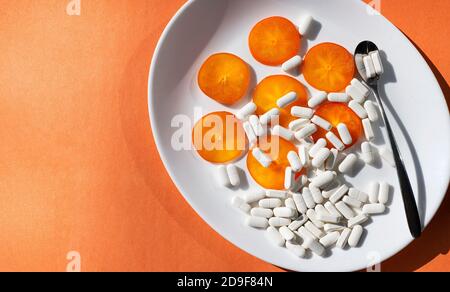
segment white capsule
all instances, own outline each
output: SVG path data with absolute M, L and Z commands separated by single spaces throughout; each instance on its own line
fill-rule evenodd
M 295 172 L 299 172 L 303 167 L 303 166 L 300 159 L 298 155 L 295 151 L 290 151 L 287 156 L 287 158 L 293 171 Z
M 384 213 L 386 209 L 385 205 L 381 204 L 367 204 L 363 206 L 362 212 L 365 214 L 371 215 L 380 214 Z
M 352 218 L 348 220 L 348 227 L 351 228 L 356 227 L 354 226 L 359 225 L 365 222 L 369 219 L 369 216 L 366 214 L 360 213 L 362 214 L 357 215 L 357 216 Z
M 334 223 L 336 224 L 340 222 L 340 217 L 336 216 L 337 215 L 327 214 L 318 214 L 318 220 L 319 220 L 323 222 L 330 223 Z
M 270 226 L 277 227 L 288 226 L 291 222 L 291 220 L 287 218 L 273 217 L 269 219 L 269 222 Z
M 359 54 L 356 54 L 355 57 L 355 63 L 359 73 L 360 71 L 361 73 L 362 76 L 366 76 L 366 71 L 363 59 L 363 58 L 368 55 Z M 353 82 L 352 85 L 354 85 Z M 358 79 L 353 79 L 356 80 Z
M 356 199 L 349 196 L 344 196 L 342 200 L 344 202 L 348 205 L 357 209 L 360 209 L 362 206 L 364 204 L 360 201 Z
M 304 241 L 304 246 L 308 249 L 309 249 L 314 253 L 319 256 L 323 256 L 325 253 L 325 249 L 317 240 L 309 238 L 306 238 Z
M 253 156 L 263 167 L 268 168 L 272 163 L 272 159 L 267 155 L 260 149 L 259 148 L 255 148 L 252 150 L 252 154 Z
M 307 189 L 306 187 L 304 188 L 303 189 L 302 194 L 304 201 L 308 208 L 314 208 L 316 204 L 312 196 L 311 192 L 308 187 Z
M 295 133 L 295 135 L 296 139 L 300 141 L 301 140 L 311 136 L 312 135 L 316 132 L 317 132 L 317 126 L 314 124 L 309 124 L 303 128 Z
M 324 233 L 311 222 L 306 222 L 304 226 L 310 233 L 314 235 L 314 237 L 318 239 L 324 236 Z
M 378 51 L 373 51 L 369 53 L 370 56 L 372 60 L 374 67 L 375 73 L 380 76 L 381 75 L 385 72 L 384 71 L 383 65 L 379 51 L 377 50 Z
M 394 156 L 391 150 L 386 146 L 385 146 L 380 149 L 380 154 L 383 159 L 390 165 L 395 168 L 396 166 L 395 159 L 394 161 Z
M 290 59 L 282 64 L 282 70 L 287 73 L 293 73 L 297 74 L 299 70 L 299 68 L 302 62 L 302 59 L 299 55 L 295 56 Z
M 274 209 L 273 212 L 276 218 L 277 217 L 286 218 L 290 218 L 294 216 L 295 215 L 295 211 L 293 209 L 286 207 L 278 207 Z
M 325 232 L 329 233 L 332 232 L 338 231 L 342 231 L 346 228 L 343 226 L 335 224 L 328 223 L 324 225 L 324 228 Z
M 300 258 L 304 258 L 306 253 L 305 249 L 300 245 L 292 243 L 292 242 L 287 241 L 286 244 L 286 248 L 295 255 Z
M 317 204 L 314 209 L 317 215 L 317 216 L 321 214 L 327 215 L 331 215 L 330 214 L 322 204 Z
M 307 166 L 309 163 L 309 159 L 308 150 L 306 146 L 304 145 L 300 145 L 299 148 L 299 157 L 302 164 L 302 165 Z
M 295 238 L 295 234 L 286 226 L 281 226 L 283 227 L 280 227 L 279 231 L 282 236 L 286 241 L 290 241 L 294 239 Z
M 374 204 L 379 202 L 379 196 L 380 184 L 377 182 L 372 182 L 369 187 L 369 199 L 370 203 Z
M 232 206 L 244 212 L 245 213 L 249 213 L 251 208 L 251 206 L 245 202 L 242 198 L 235 196 L 232 200 Z
M 348 186 L 344 184 L 345 185 L 340 186 L 333 194 L 330 198 L 330 202 L 334 204 L 335 203 L 342 199 L 341 198 L 345 196 L 349 190 L 349 188 Z
M 278 136 L 285 139 L 285 140 L 292 141 L 294 138 L 294 133 L 287 129 L 278 125 L 277 125 L 273 128 L 272 133 L 272 135 L 277 136 Z
M 267 199 L 263 199 L 259 201 L 259 206 L 263 208 L 273 209 L 282 205 L 282 201 L 280 199 L 274 198 L 269 198 Z
M 311 232 L 307 230 L 305 226 L 303 226 L 298 229 L 297 233 L 304 241 L 309 238 L 310 239 L 317 239 Z
M 337 179 L 330 184 L 323 188 L 322 196 L 327 199 L 329 199 L 341 186 L 340 182 Z
M 243 128 L 249 141 L 250 146 L 251 145 L 255 145 L 257 141 L 257 137 L 253 130 L 253 129 L 250 123 L 248 122 L 244 122 L 243 124 Z
M 355 188 L 350 188 L 348 192 L 349 197 L 350 197 L 357 200 L 362 203 L 366 203 L 367 202 L 369 198 L 368 194 L 365 193 Z
M 334 173 L 330 171 L 326 171 L 317 176 L 312 179 L 311 184 L 315 186 L 316 187 L 321 188 L 326 186 L 332 182 L 335 178 L 336 177 L 335 173 Z
M 246 120 L 250 115 L 254 114 L 257 109 L 256 103 L 250 102 L 242 108 L 237 112 L 236 117 L 241 120 Z
M 301 36 L 302 34 L 302 36 L 306 35 L 310 28 L 313 22 L 313 18 L 311 15 L 307 14 L 306 14 L 301 17 L 299 22 L 298 25 L 298 30 Z
M 327 93 L 325 92 L 320 92 L 316 94 L 310 99 L 309 98 L 308 105 L 310 108 L 314 108 L 321 104 L 326 100 L 327 100 Z
M 355 78 L 351 81 L 351 85 L 355 87 L 361 92 L 362 92 L 364 97 L 366 98 L 370 95 L 370 91 L 368 87 L 367 87 L 359 80 Z
M 340 236 L 340 233 L 336 231 L 335 232 L 329 233 L 320 239 L 320 241 L 319 241 L 325 248 L 330 247 L 337 242 Z
M 364 103 L 365 99 L 364 93 L 362 92 L 356 87 L 352 85 L 348 85 L 346 89 L 346 94 L 347 94 L 355 101 L 361 104 Z
M 369 142 L 363 142 L 361 145 L 362 157 L 363 161 L 368 164 L 372 164 L 374 160 L 374 154 L 371 146 Z
M 287 194 L 286 191 L 274 190 L 266 190 L 266 197 L 271 198 L 285 199 L 287 198 Z
M 362 122 L 365 134 L 366 139 L 369 141 L 373 139 L 375 137 L 373 129 L 371 123 L 369 119 L 364 119 Z
M 350 247 L 357 247 L 359 243 L 362 236 L 363 230 L 362 226 L 358 225 L 357 224 L 352 230 L 348 239 L 348 243 Z
M 340 201 L 335 204 L 336 209 L 348 220 L 354 217 L 354 213 L 352 209 L 347 205 L 344 202 Z
M 324 206 L 330 214 L 332 214 L 340 218 L 342 218 L 342 215 L 338 210 L 331 202 L 326 202 Z
M 225 165 L 221 165 L 217 167 L 216 176 L 218 182 L 221 186 L 226 187 L 230 187 L 231 185 L 231 183 L 228 176 L 227 168 Z
M 230 182 L 233 187 L 237 187 L 240 185 L 240 181 L 241 182 L 238 168 L 233 164 L 229 164 L 227 167 L 227 171 L 229 179 Z
M 285 240 L 277 229 L 271 226 L 267 228 L 266 233 L 269 240 L 275 245 L 281 247 L 285 245 Z
M 348 240 L 352 230 L 348 228 L 345 228 L 342 232 L 336 244 L 337 247 L 343 249 L 345 248 L 348 242 Z
M 324 226 L 323 222 L 319 221 L 317 218 L 317 214 L 314 209 L 309 209 L 306 214 L 306 215 L 313 224 L 319 229 L 324 227 Z
M 299 119 L 292 121 L 289 125 L 289 129 L 292 131 L 296 131 L 300 130 L 303 127 L 309 124 L 311 122 L 307 119 Z
M 302 196 L 303 195 L 297 194 L 299 193 L 294 193 L 292 196 L 293 198 L 298 211 L 299 212 L 303 214 L 307 214 L 306 213 L 308 209 L 304 200 Z
M 367 101 L 364 103 L 364 107 L 368 115 L 368 117 L 371 122 L 375 122 L 378 121 L 379 117 L 376 107 L 376 105 L 371 101 Z
M 293 91 L 291 92 L 290 92 L 285 95 L 277 100 L 277 106 L 280 108 L 284 108 L 295 102 L 297 99 L 297 93 Z
M 279 109 L 275 108 L 273 108 L 264 114 L 260 117 L 260 121 L 262 125 L 268 125 L 272 120 L 273 119 L 277 118 L 280 114 L 280 113 Z
M 261 208 L 253 208 L 252 210 L 251 208 L 250 214 L 255 217 L 262 217 L 268 219 L 272 217 L 273 217 L 273 212 L 271 209 Z
M 341 173 L 347 174 L 351 174 L 353 171 L 354 167 L 356 164 L 358 160 L 358 157 L 354 154 L 352 153 L 348 155 L 347 156 L 341 163 L 338 168 Z
M 266 218 L 260 217 L 249 216 L 248 218 L 247 216 L 246 223 L 247 225 L 254 228 L 263 229 L 267 228 L 268 224 L 268 220 Z
M 285 170 L 285 173 L 284 186 L 286 190 L 289 190 L 293 188 L 295 183 L 295 173 L 293 172 L 291 167 L 287 167 Z
M 321 148 L 323 149 L 319 150 L 312 161 L 312 166 L 316 168 L 318 168 L 324 165 L 325 161 L 327 160 L 331 153 L 331 151 L 330 150 L 326 148 Z
M 302 107 L 298 106 L 295 106 L 291 108 L 291 115 L 298 118 L 310 120 L 314 113 L 314 111 L 310 108 Z
M 345 146 L 343 142 L 332 132 L 328 132 L 326 135 L 326 137 L 330 143 L 334 146 L 334 148 L 340 151 L 343 151 L 345 148 Z
M 337 160 L 339 156 L 339 151 L 336 149 L 334 148 L 330 150 L 330 155 L 327 160 L 325 164 L 325 169 L 328 170 L 334 170 L 334 169 L 336 165 Z
M 357 102 L 353 100 L 349 102 L 349 108 L 353 110 L 358 116 L 360 119 L 364 119 L 368 116 L 366 111 L 362 105 Z
M 253 203 L 257 202 L 265 198 L 266 196 L 266 192 L 263 190 L 259 190 L 249 193 L 245 194 L 244 197 L 245 202 L 250 204 Z
M 324 119 L 319 116 L 316 115 L 312 117 L 311 122 L 320 127 L 326 130 L 326 131 L 330 131 L 332 129 L 332 125 L 328 121 Z
M 255 115 L 251 115 L 249 118 L 249 122 L 252 127 L 253 131 L 256 135 L 256 136 L 261 137 L 265 135 L 266 134 L 266 130 L 265 129 L 260 122 L 259 118 Z
M 316 204 L 320 204 L 323 203 L 324 199 L 322 195 L 322 193 L 319 188 L 315 187 L 314 185 L 310 185 L 309 188 L 311 194 L 313 199 Z
M 302 216 L 302 219 L 298 219 L 294 221 L 290 222 L 292 223 L 287 227 L 293 231 L 295 231 L 299 229 L 302 226 L 308 221 L 308 218 L 306 216 Z
M 346 124 L 342 123 L 340 123 L 337 127 L 339 135 L 342 141 L 345 145 L 351 145 L 353 142 L 352 136 L 351 135 Z
M 363 58 L 364 65 L 366 70 L 366 76 L 368 79 L 372 78 L 376 76 L 376 73 L 373 61 L 371 57 L 369 56 L 367 56 Z
M 316 155 L 319 151 L 327 146 L 327 142 L 324 138 L 320 138 L 310 149 L 309 152 L 309 156 L 313 157 L 317 156 Z
M 383 182 L 383 183 L 380 184 L 379 196 L 378 201 L 379 199 L 379 203 L 386 205 L 388 203 L 389 199 L 389 194 L 390 188 L 389 184 Z
M 333 102 L 345 103 L 349 102 L 350 98 L 348 94 L 346 93 L 329 93 L 328 96 L 328 101 Z
M 292 209 L 294 212 L 294 216 L 295 216 L 299 215 L 297 213 L 297 209 L 294 201 L 293 198 L 287 198 L 284 203 L 286 207 Z

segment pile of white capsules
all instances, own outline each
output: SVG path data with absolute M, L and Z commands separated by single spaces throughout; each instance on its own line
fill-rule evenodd
M 292 107 L 291 115 L 297 118 L 286 128 L 271 123 L 280 113 L 279 108 L 284 108 L 297 100 L 296 92 L 292 92 L 280 98 L 277 103 L 277 108 L 272 109 L 260 117 L 254 115 L 257 106 L 251 102 L 237 112 L 236 116 L 241 119 L 250 145 L 256 145 L 258 138 L 270 134 L 279 136 L 296 144 L 299 152 L 290 152 L 287 158 L 290 164 L 285 173 L 285 190 L 260 190 L 241 197 L 237 196 L 232 199 L 232 205 L 247 214 L 246 223 L 250 227 L 266 230 L 267 238 L 277 246 L 285 247 L 295 255 L 304 258 L 309 250 L 319 256 L 325 256 L 328 248 L 336 247 L 343 249 L 359 246 L 365 225 L 371 216 L 384 213 L 389 199 L 390 186 L 386 183 L 371 182 L 367 193 L 340 182 L 340 177 L 351 174 L 356 164 L 361 160 L 372 165 L 377 151 L 386 162 L 395 167 L 391 150 L 383 146 L 378 152 L 376 147 L 369 142 L 375 138 L 373 124 L 379 120 L 377 105 L 368 99 L 370 91 L 359 79 L 353 79 L 344 93 L 329 93 L 321 92 L 313 96 L 308 103 L 308 107 Z M 346 124 L 339 124 L 337 128 L 339 137 L 330 131 L 333 127 L 328 121 L 314 114 L 314 108 L 326 101 L 346 103 L 361 119 L 366 139 L 361 145 L 361 155 L 342 153 L 353 142 Z M 383 68 L 379 52 L 374 52 L 357 60 L 359 67 L 364 66 L 368 78 L 383 74 Z M 237 165 L 218 166 L 218 180 L 225 187 L 236 187 L 240 185 L 240 178 Z M 263 167 L 269 167 L 272 162 L 271 158 L 259 148 L 254 148 L 251 153 Z M 311 137 L 320 127 L 328 131 L 326 137 L 335 148 L 327 149 L 327 140 L 321 139 L 313 143 Z M 288 73 L 301 64 L 302 59 L 299 55 L 283 64 L 282 69 Z M 300 33 L 305 34 L 312 22 L 312 17 L 307 15 L 299 25 Z M 295 178 L 302 169 L 307 169 L 306 175 Z

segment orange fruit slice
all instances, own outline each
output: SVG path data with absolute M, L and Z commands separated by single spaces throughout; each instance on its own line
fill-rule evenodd
M 274 75 L 266 78 L 259 83 L 255 89 L 253 95 L 253 101 L 257 106 L 256 115 L 262 115 L 273 108 L 277 107 L 277 100 L 290 92 L 296 92 L 297 96 L 297 100 L 286 108 L 280 109 L 280 125 L 287 128 L 290 122 L 296 119 L 295 117 L 291 116 L 291 108 L 294 106 L 307 106 L 308 96 L 305 86 L 297 80 L 289 76 L 283 75 Z
M 300 49 L 301 40 L 301 36 L 294 24 L 286 18 L 280 17 L 271 17 L 261 21 L 254 26 L 249 35 L 249 46 L 252 54 L 256 60 L 263 64 L 271 66 L 277 66 L 282 64 L 286 61 L 297 55 Z
M 284 189 L 284 180 L 286 167 L 290 166 L 287 156 L 290 151 L 297 151 L 296 145 L 278 136 L 268 136 L 270 137 L 261 138 L 257 146 L 266 153 L 273 161 L 271 165 L 267 168 L 265 168 L 254 158 L 252 154 L 249 154 L 247 158 L 247 167 L 251 176 L 260 186 L 267 189 L 282 190 Z
M 247 93 L 251 77 L 249 66 L 240 58 L 232 54 L 226 53 L 219 53 L 211 56 L 205 61 L 200 70 L 198 76 L 198 83 L 201 90 L 209 97 L 224 105 L 232 105 L 238 101 Z
M 346 104 L 340 103 L 327 103 L 320 106 L 316 110 L 315 115 L 319 116 L 326 120 L 330 122 L 333 127 L 332 132 L 339 137 L 339 134 L 337 130 L 337 126 L 341 123 L 346 125 L 352 137 L 353 144 L 346 147 L 350 147 L 356 143 L 360 139 L 363 134 L 363 128 L 361 120 Z M 319 127 L 318 126 L 318 131 L 313 135 L 313 139 L 316 141 L 322 138 L 326 139 L 327 131 Z M 328 146 L 330 149 L 334 147 L 332 145 L 328 140 Z
M 193 129 L 192 136 L 193 144 L 199 155 L 208 162 L 215 163 L 228 163 L 242 156 L 246 148 L 246 137 L 240 121 L 232 114 L 228 112 L 214 112 L 205 116 L 197 122 Z
M 355 66 L 353 58 L 353 55 L 341 46 L 333 43 L 322 43 L 310 49 L 304 59 L 304 62 L 302 67 L 304 77 L 309 84 L 317 89 L 328 92 L 338 92 L 342 91 L 346 88 L 353 78 L 355 73 Z

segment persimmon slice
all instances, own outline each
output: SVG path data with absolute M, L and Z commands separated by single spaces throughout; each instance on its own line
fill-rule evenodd
M 344 47 L 333 43 L 322 43 L 310 49 L 305 57 L 302 68 L 304 77 L 309 84 L 317 89 L 328 92 L 339 92 L 344 90 L 354 77 L 355 71 L 355 66 L 352 54 L 347 51 Z
M 346 104 L 340 103 L 327 103 L 320 106 L 316 109 L 315 115 L 319 116 L 331 123 L 333 127 L 332 132 L 339 137 L 339 134 L 337 130 L 337 126 L 341 123 L 346 125 L 352 137 L 353 143 L 347 147 L 350 147 L 358 141 L 361 137 L 363 133 L 363 128 L 362 123 L 360 119 Z M 313 135 L 313 139 L 316 141 L 321 138 L 327 139 L 326 138 L 327 131 L 323 129 L 318 127 L 318 131 Z M 333 148 L 332 144 L 328 140 L 328 147 Z
M 228 112 L 214 112 L 205 116 L 197 122 L 193 129 L 192 136 L 194 146 L 200 156 L 207 161 L 213 163 L 228 163 L 240 157 L 244 152 L 246 148 L 246 137 L 240 121 L 232 114 Z
M 249 46 L 252 54 L 256 60 L 263 64 L 271 66 L 277 66 L 282 64 L 286 61 L 297 55 L 300 48 L 301 36 L 294 24 L 286 18 L 276 16 L 265 19 L 256 24 L 251 31 L 249 37 Z
M 297 151 L 296 145 L 278 136 L 268 136 L 259 140 L 258 147 L 261 149 L 272 158 L 273 162 L 268 168 L 264 168 L 251 154 L 248 155 L 247 160 L 247 167 L 250 174 L 257 183 L 264 188 L 268 189 L 283 190 L 284 188 L 284 183 L 285 169 L 290 165 L 287 159 L 287 156 L 290 151 Z
M 294 106 L 307 106 L 308 98 L 307 92 L 305 86 L 297 80 L 289 76 L 283 75 L 274 75 L 266 78 L 259 83 L 255 89 L 253 95 L 253 101 L 257 106 L 256 115 L 262 115 L 273 108 L 277 107 L 277 100 L 292 91 L 297 93 L 297 100 L 286 108 L 280 109 L 280 125 L 287 128 L 291 121 L 297 119 L 291 115 L 291 108 Z
M 238 57 L 232 54 L 226 53 L 219 53 L 211 56 L 205 61 L 200 70 L 198 76 L 198 83 L 200 88 L 206 95 L 220 103 L 226 105 L 232 105 L 238 101 L 247 93 L 251 77 L 250 70 L 248 64 Z

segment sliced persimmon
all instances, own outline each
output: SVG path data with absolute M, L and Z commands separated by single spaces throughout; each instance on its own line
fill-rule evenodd
M 319 116 L 326 120 L 330 122 L 333 127 L 331 131 L 339 137 L 339 134 L 337 130 L 337 126 L 341 123 L 346 125 L 352 137 L 353 143 L 347 147 L 350 147 L 358 141 L 361 137 L 363 133 L 363 128 L 361 120 L 358 115 L 351 110 L 346 104 L 340 103 L 327 103 L 320 106 L 316 109 L 315 115 Z M 318 131 L 313 135 L 313 139 L 316 141 L 321 138 L 327 139 L 326 138 L 327 131 L 323 129 L 318 127 Z M 333 148 L 332 144 L 328 140 L 328 147 Z
M 200 70 L 198 76 L 198 83 L 201 90 L 209 97 L 224 105 L 231 105 L 239 101 L 247 92 L 249 87 L 251 76 L 248 64 L 240 58 L 232 54 L 226 53 L 219 53 L 211 56 L 205 61 Z
M 301 40 L 301 36 L 294 24 L 286 18 L 276 16 L 264 19 L 255 25 L 251 31 L 249 37 L 249 46 L 252 54 L 256 60 L 263 64 L 271 66 L 277 66 L 282 64 L 286 61 L 297 55 L 300 48 Z
M 263 167 L 254 157 L 253 155 L 249 154 L 247 158 L 247 167 L 250 174 L 257 183 L 264 188 L 269 189 L 280 190 L 284 190 L 284 185 L 285 169 L 290 165 L 287 156 L 290 151 L 297 151 L 296 145 L 278 136 L 268 136 L 259 140 L 258 147 L 261 149 L 273 160 L 272 164 L 267 168 Z
M 228 163 L 240 157 L 244 152 L 246 148 L 246 137 L 241 122 L 232 114 L 228 112 L 215 112 L 207 115 L 198 121 L 194 127 L 192 134 L 193 144 L 199 155 L 208 162 L 215 163 Z
M 354 77 L 355 71 L 355 66 L 352 54 L 343 47 L 333 43 L 322 43 L 310 49 L 304 59 L 304 62 L 302 67 L 304 77 L 309 84 L 317 89 L 328 92 L 339 92 L 344 90 Z
M 305 86 L 299 81 L 289 76 L 283 75 L 274 75 L 265 78 L 256 87 L 253 94 L 253 101 L 257 106 L 256 115 L 262 115 L 273 108 L 277 107 L 277 100 L 290 92 L 296 92 L 297 96 L 297 100 L 286 108 L 280 109 L 280 125 L 287 128 L 291 121 L 297 119 L 291 115 L 291 108 L 294 106 L 307 106 L 308 96 Z

